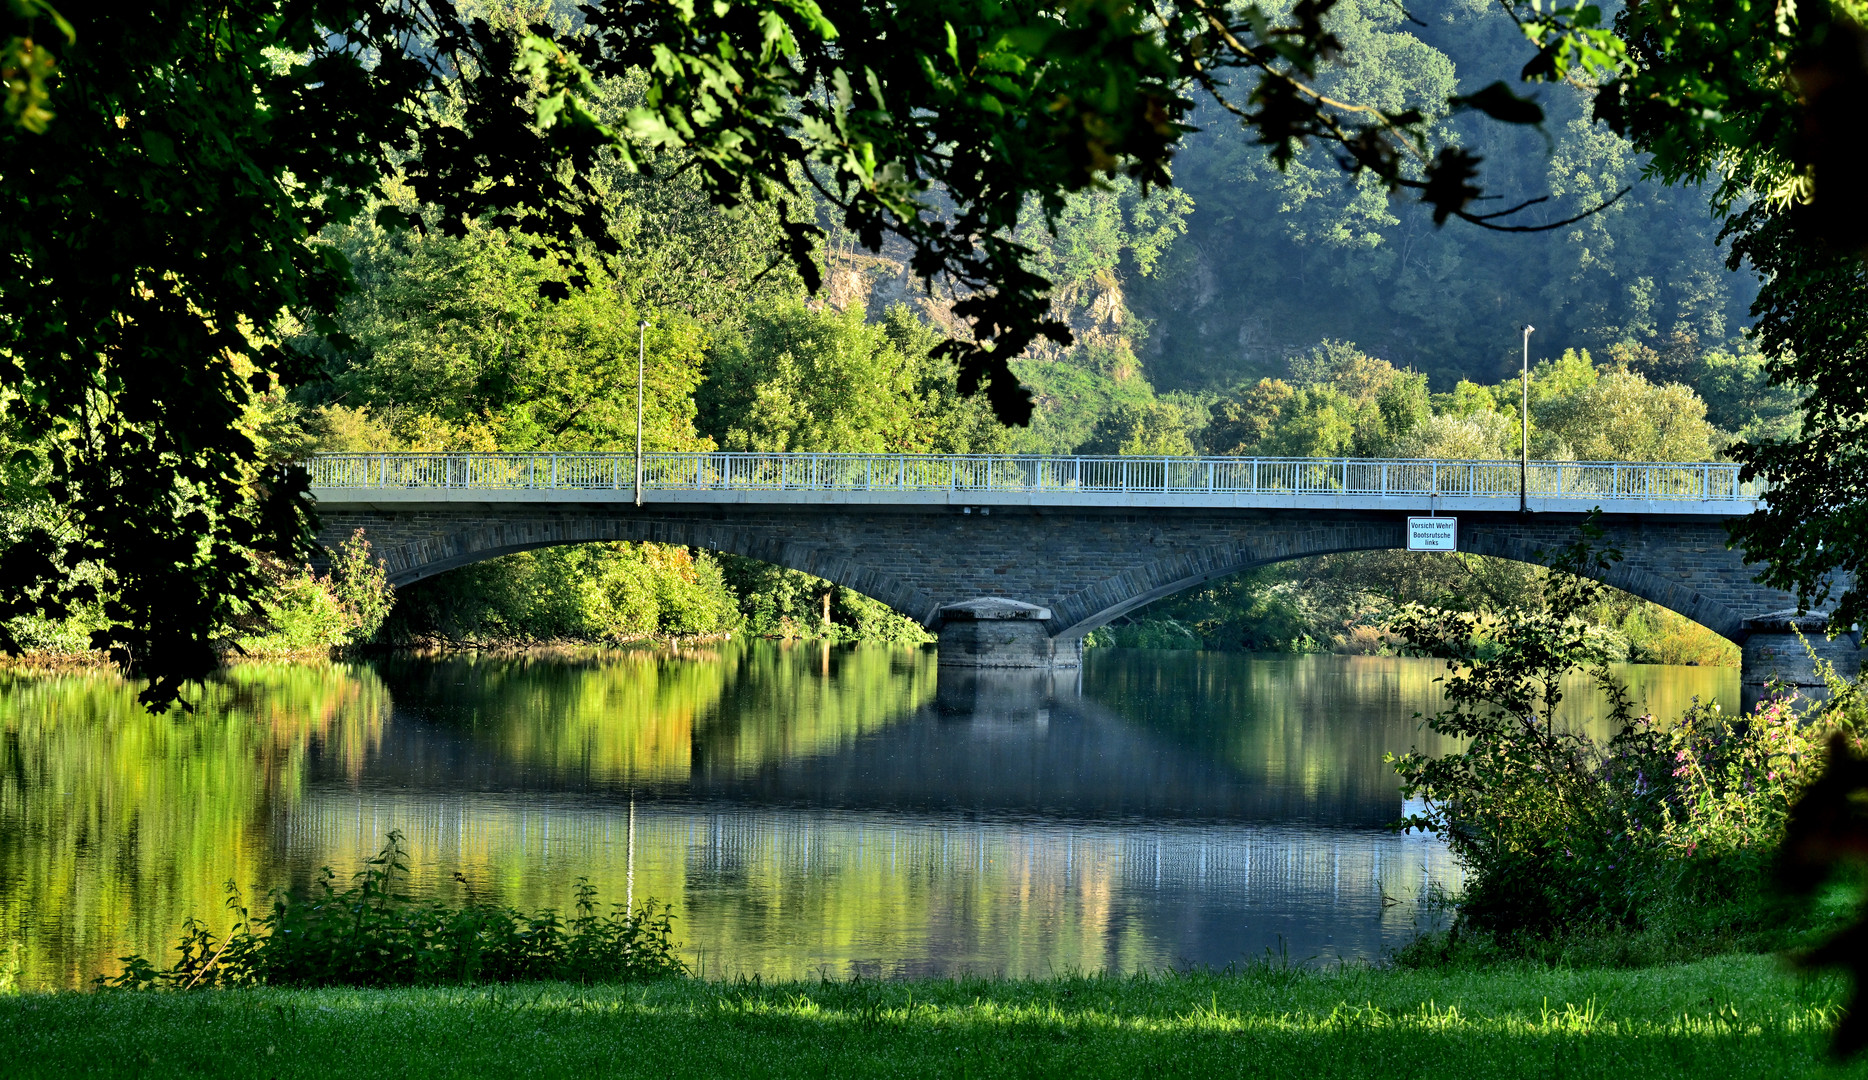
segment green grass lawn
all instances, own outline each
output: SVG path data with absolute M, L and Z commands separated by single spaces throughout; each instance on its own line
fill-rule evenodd
M 611 988 L 548 984 L 382 991 L 358 990 L 63 993 L 0 998 L 0 1074 L 277 1077 L 472 1076 L 733 1076 L 1074 1077 L 1291 1076 L 1459 1080 L 1471 1077 L 1788 1077 L 1868 1074 L 1868 1061 L 1841 1067 L 1826 1058 L 1827 1030 L 1846 988 L 1841 978 L 1794 976 L 1769 957 L 1726 957 L 1660 969 L 1567 971 L 1504 968 L 1452 973 L 1358 969 L 1330 972 L 1261 968 L 1234 975 L 740 985 L 687 979 Z

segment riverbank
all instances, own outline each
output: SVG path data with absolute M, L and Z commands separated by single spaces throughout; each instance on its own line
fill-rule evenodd
M 269 653 L 225 653 L 221 658 L 223 670 L 250 663 L 292 663 L 319 664 L 337 661 L 392 658 L 443 659 L 464 656 L 575 662 L 650 651 L 685 657 L 737 641 L 765 641 L 787 648 L 809 646 L 881 645 L 896 648 L 920 647 L 918 643 L 802 635 L 763 635 L 738 632 L 691 635 L 648 635 L 602 640 L 560 638 L 538 639 L 519 638 L 445 639 L 437 637 L 343 649 L 325 647 Z M 122 661 L 101 650 L 64 652 L 28 652 L 15 656 L 0 654 L 0 670 L 25 674 L 76 671 L 124 672 Z
M 681 656 L 732 642 L 737 635 L 730 633 L 683 636 L 643 636 L 606 641 L 566 639 L 496 639 L 481 641 L 429 640 L 343 649 L 324 647 L 278 652 L 226 653 L 221 656 L 222 671 L 247 664 L 324 664 L 338 661 L 395 658 L 443 659 L 458 656 L 533 659 L 574 662 L 649 651 Z M 125 673 L 122 661 L 101 650 L 65 652 L 29 652 L 14 656 L 0 654 L 0 670 L 25 674 L 76 671 Z M 788 645 L 816 641 L 812 639 L 773 639 Z
M 1614 971 L 1508 968 L 1452 973 L 1354 967 L 1329 972 L 1258 965 L 1239 973 L 1032 980 L 955 980 L 766 984 L 682 979 L 619 987 L 540 984 L 388 991 L 357 990 L 65 993 L 0 998 L 9 1075 L 263 1076 L 267 1077 L 480 1076 L 1138 1076 L 1462 1077 L 1784 1077 L 1868 1075 L 1868 1061 L 1837 1066 L 1826 1056 L 1827 1032 L 1847 988 L 1840 977 L 1796 975 L 1770 957 L 1724 957 L 1671 967 Z

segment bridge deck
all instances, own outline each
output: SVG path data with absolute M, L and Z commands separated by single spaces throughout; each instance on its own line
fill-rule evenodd
M 1521 465 L 1515 461 L 1446 461 L 1403 459 L 1353 459 L 970 456 L 830 454 L 654 453 L 641 457 L 643 498 L 658 504 L 820 505 L 1188 509 L 1239 508 L 1497 512 L 1517 509 Z M 308 460 L 313 495 L 326 505 L 393 508 L 471 503 L 585 505 L 633 502 L 637 459 L 630 454 L 330 454 Z M 1762 493 L 1730 463 L 1638 463 L 1537 461 L 1525 472 L 1525 501 L 1534 511 L 1583 513 L 1598 506 L 1606 513 L 1729 517 L 1751 512 Z

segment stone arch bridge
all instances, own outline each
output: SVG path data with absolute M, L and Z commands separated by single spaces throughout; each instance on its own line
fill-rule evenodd
M 1239 570 L 1320 554 L 1405 547 L 1408 516 L 1454 517 L 1458 550 L 1525 561 L 1573 540 L 1585 515 L 1599 506 L 1607 542 L 1624 554 L 1603 579 L 1746 646 L 1746 683 L 1760 685 L 1772 670 L 1808 683 L 1807 661 L 1791 630 L 1821 625 L 1794 619 L 1794 596 L 1757 584 L 1741 552 L 1727 547 L 1726 521 L 1754 509 L 1758 498 L 1729 464 L 1531 463 L 1331 459 L 964 457 L 881 455 L 650 454 L 646 455 L 368 455 L 320 455 L 309 462 L 325 546 L 362 528 L 397 585 L 489 558 L 551 545 L 600 541 L 649 541 L 737 554 L 806 572 L 866 594 L 939 633 L 941 661 L 987 667 L 1075 664 L 1083 634 L 1156 599 Z M 1850 673 L 1858 667 L 1853 641 L 1824 642 L 1815 641 Z

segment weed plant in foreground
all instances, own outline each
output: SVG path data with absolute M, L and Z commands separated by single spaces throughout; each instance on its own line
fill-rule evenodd
M 759 984 L 674 978 L 631 985 L 518 984 L 408 989 L 227 989 L 156 994 L 68 993 L 0 998 L 0 1034 L 8 1076 L 52 1076 L 431 1077 L 524 1075 L 530 1077 L 902 1076 L 929 1077 L 1342 1076 L 1358 1080 L 1543 1076 L 1781 1078 L 1868 1075 L 1868 1062 L 1837 1064 L 1827 1056 L 1828 1033 L 1846 986 L 1839 977 L 1798 977 L 1769 957 L 1726 957 L 1658 969 L 1572 971 L 1502 965 L 1471 973 L 1355 968 L 1329 972 L 1258 965 L 1236 973 L 1051 979 Z
M 398 986 L 564 980 L 580 983 L 630 981 L 686 974 L 672 935 L 672 913 L 666 908 L 656 915 L 653 902 L 633 911 L 616 904 L 610 914 L 599 913 L 594 889 L 580 879 L 574 912 L 568 920 L 552 909 L 529 913 L 489 904 L 452 908 L 434 901 L 422 902 L 396 891 L 408 872 L 401 832 L 391 830 L 384 848 L 356 875 L 351 887 L 339 888 L 327 867 L 307 895 L 275 893 L 270 913 L 251 918 L 230 883 L 230 905 L 238 919 L 223 940 L 194 918 L 187 920 L 173 965 L 165 969 L 141 955 L 124 956 L 121 973 L 95 979 L 100 990 L 193 989 L 223 987 Z

